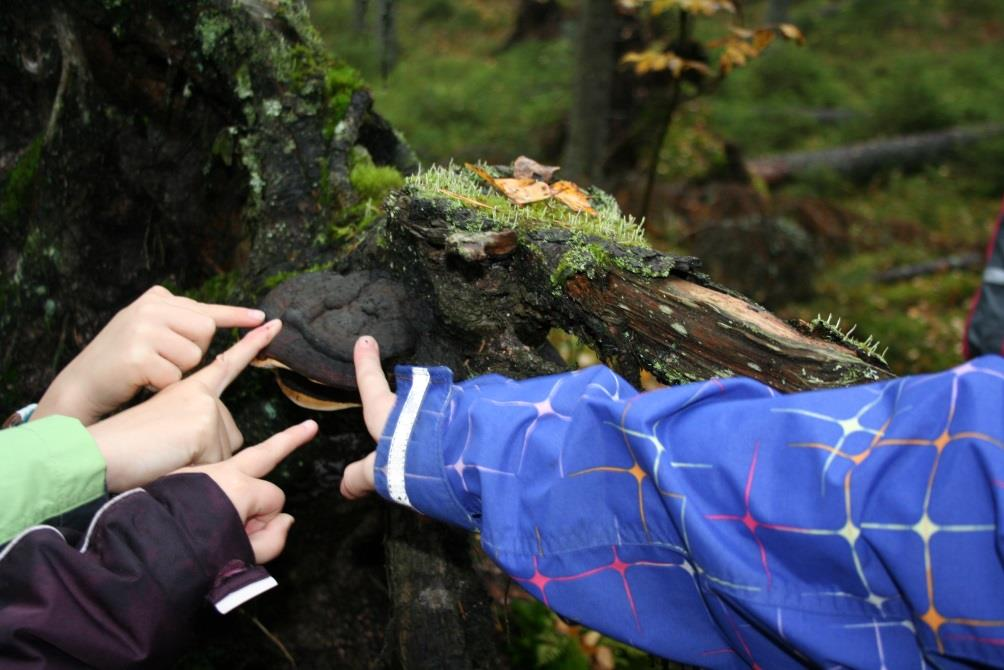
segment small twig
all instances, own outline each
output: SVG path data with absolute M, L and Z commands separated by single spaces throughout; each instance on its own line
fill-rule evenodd
M 298 667 L 294 658 L 279 638 L 274 634 L 262 623 L 254 616 L 241 609 L 242 614 L 249 618 L 254 625 L 275 644 L 293 668 Z
M 441 187 L 437 190 L 446 195 L 460 200 L 469 204 L 489 209 L 495 209 L 495 207 L 476 200 L 448 190 Z

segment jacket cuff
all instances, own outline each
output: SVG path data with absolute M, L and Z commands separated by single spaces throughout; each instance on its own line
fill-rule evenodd
M 476 531 L 478 526 L 474 518 L 461 503 L 447 478 L 443 455 L 443 435 L 448 419 L 453 386 L 452 372 L 443 366 L 430 368 L 398 366 L 395 371 L 397 386 L 397 399 L 377 446 L 375 480 L 378 493 L 388 499 L 443 521 Z
M 146 487 L 147 492 L 164 505 L 176 519 L 195 555 L 200 558 L 209 588 L 207 598 L 221 614 L 225 614 L 258 595 L 277 586 L 276 580 L 262 567 L 255 564 L 253 551 L 239 515 L 230 500 L 209 476 L 202 473 L 182 473 L 162 478 Z
M 8 540 L 21 530 L 43 520 L 59 516 L 86 504 L 104 499 L 105 493 L 105 461 L 90 434 L 77 419 L 61 416 L 52 416 L 4 430 L 0 450 L 3 466 L 0 470 L 0 489 L 8 492 L 5 506 L 0 511 L 0 543 Z

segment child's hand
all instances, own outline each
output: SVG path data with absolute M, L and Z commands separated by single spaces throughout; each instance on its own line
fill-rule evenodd
M 357 382 L 362 402 L 364 419 L 367 428 L 374 440 L 378 440 L 396 401 L 396 395 L 391 392 L 380 363 L 378 343 L 371 337 L 365 336 L 357 340 L 354 351 L 354 358 Z M 375 452 L 371 452 L 368 456 L 345 467 L 340 488 L 341 494 L 348 499 L 356 499 L 367 495 L 375 490 Z
M 194 464 L 211 463 L 228 458 L 243 444 L 243 438 L 230 413 L 220 399 L 220 395 L 281 329 L 281 322 L 274 320 L 252 331 L 211 363 L 182 381 L 173 384 L 146 401 L 95 424 L 88 428 L 106 462 L 107 485 L 110 491 L 116 492 L 142 485 L 181 467 Z
M 249 447 L 233 457 L 220 463 L 183 469 L 188 472 L 203 472 L 211 477 L 232 502 L 245 526 L 257 563 L 265 563 L 275 558 L 282 552 L 293 517 L 282 512 L 285 496 L 279 487 L 260 478 L 265 476 L 295 449 L 312 439 L 316 434 L 318 426 L 312 419 L 272 436 L 261 444 Z
M 183 374 L 199 364 L 218 327 L 255 327 L 265 319 L 262 312 L 241 307 L 200 303 L 190 299 L 173 295 L 163 287 L 155 286 L 114 316 L 95 338 L 56 378 L 43 396 L 32 418 L 58 414 L 75 417 L 87 426 L 124 404 L 142 388 L 162 389 L 181 379 Z

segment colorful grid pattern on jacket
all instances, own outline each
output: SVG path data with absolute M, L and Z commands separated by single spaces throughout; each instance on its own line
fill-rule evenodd
M 559 612 L 614 637 L 675 660 L 716 668 L 780 668 L 797 667 L 898 668 L 1004 666 L 1004 477 L 1004 359 L 990 355 L 946 372 L 845 389 L 785 395 L 747 379 L 716 380 L 640 394 L 605 367 L 518 382 L 492 376 L 454 385 L 447 368 L 398 369 L 399 399 L 377 448 L 377 486 L 387 497 L 389 477 L 402 477 L 409 504 L 424 513 L 480 532 L 484 549 L 529 592 Z M 413 369 L 430 378 L 408 409 Z M 404 471 L 387 473 L 386 462 L 403 456 Z

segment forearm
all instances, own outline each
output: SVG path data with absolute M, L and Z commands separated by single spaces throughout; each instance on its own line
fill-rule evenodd
M 532 593 L 565 614 L 664 655 L 704 665 L 713 664 L 704 654 L 723 644 L 736 654 L 779 653 L 769 635 L 781 635 L 796 649 L 811 651 L 813 661 L 860 665 L 861 642 L 852 642 L 860 623 L 910 621 L 920 637 L 886 643 L 896 658 L 914 660 L 925 644 L 934 655 L 947 645 L 962 656 L 998 661 L 999 648 L 962 641 L 961 620 L 1004 621 L 1004 587 L 995 519 L 1002 507 L 1004 428 L 1002 420 L 1004 366 L 998 358 L 979 360 L 977 368 L 830 392 L 782 395 L 748 380 L 723 380 L 638 394 L 604 368 L 517 383 L 431 384 L 405 448 L 405 491 L 418 510 L 481 531 L 485 549 Z M 406 379 L 378 454 L 377 488 L 386 496 L 391 473 L 386 459 L 412 384 Z M 774 619 L 790 609 L 803 624 L 825 622 L 847 632 L 817 644 L 818 632 Z M 937 611 L 946 621 L 929 627 L 927 617 L 937 588 Z M 979 585 L 949 576 L 957 572 L 990 576 Z M 742 619 L 770 634 L 735 633 Z M 941 587 L 923 577 L 932 568 Z
M 176 475 L 117 497 L 100 511 L 79 547 L 69 545 L 55 529 L 44 527 L 27 532 L 15 540 L 0 557 L 0 656 L 4 667 L 145 667 L 167 664 L 183 651 L 191 636 L 191 617 L 210 595 L 216 602 L 243 586 L 247 595 L 275 582 L 256 566 L 238 514 L 217 486 L 205 475 Z

